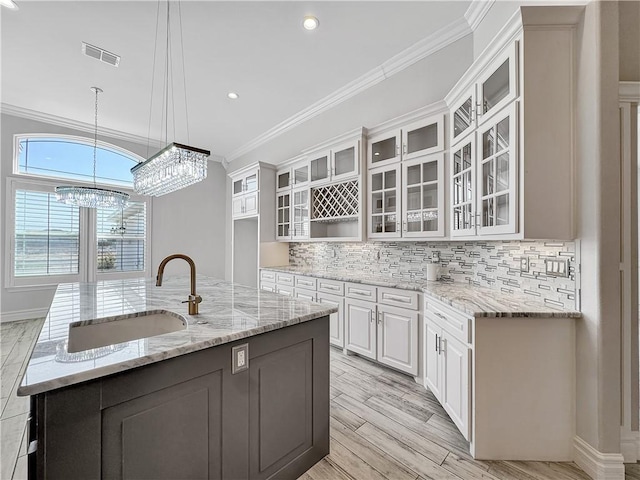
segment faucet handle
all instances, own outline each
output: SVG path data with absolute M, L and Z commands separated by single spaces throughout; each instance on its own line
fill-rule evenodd
M 180 303 L 193 303 L 197 304 L 202 302 L 202 297 L 199 295 L 191 295 L 190 293 L 188 300 L 183 301 Z

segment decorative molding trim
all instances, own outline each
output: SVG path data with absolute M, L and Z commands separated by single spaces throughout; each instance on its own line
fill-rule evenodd
M 635 82 L 627 81 L 620 81 L 619 84 L 619 98 L 621 102 L 624 101 L 629 102 L 640 101 L 640 82 L 634 81 Z
M 85 132 L 92 133 L 95 127 L 94 125 L 66 118 L 13 105 L 2 103 L 0 106 L 1 113 L 41 122 Z M 136 143 L 140 145 L 146 145 L 149 140 L 148 138 L 116 130 L 100 127 L 100 136 L 104 136 L 130 142 Z M 162 143 L 154 139 L 150 139 L 150 145 L 154 147 L 161 147 Z
M 251 151 L 326 111 L 361 93 L 443 48 L 472 33 L 466 20 L 462 17 L 406 49 L 363 75 L 320 100 L 290 117 L 232 152 L 226 157 L 227 161 L 231 162 Z
M 638 454 L 640 447 L 640 432 L 627 430 L 625 427 L 621 427 L 621 438 L 620 442 L 622 455 L 625 463 L 636 463 L 638 459 Z
M 442 100 L 434 103 L 407 113 L 384 122 L 367 131 L 369 136 L 385 132 L 389 130 L 398 128 L 403 125 L 409 122 L 430 116 L 434 116 L 447 113 L 448 109 L 447 104 Z
M 10 312 L 5 312 L 0 314 L 0 323 L 4 323 L 8 322 L 31 319 L 42 318 L 46 317 L 48 312 L 48 308 L 42 308 L 40 309 L 29 309 Z
M 359 127 L 352 130 L 315 145 L 306 149 L 302 150 L 302 156 L 305 156 L 318 150 L 326 149 L 331 146 L 337 144 L 342 143 L 354 139 L 361 138 L 362 136 L 367 134 L 367 129 L 364 127 Z M 300 159 L 297 156 L 296 159 Z
M 475 31 L 493 5 L 495 0 L 472 0 L 472 1 L 465 13 L 464 17 L 472 31 Z
M 625 469 L 623 461 L 623 457 L 621 453 L 609 454 L 601 453 L 578 436 L 574 436 L 574 462 L 591 477 L 595 480 L 624 480 L 625 476 Z

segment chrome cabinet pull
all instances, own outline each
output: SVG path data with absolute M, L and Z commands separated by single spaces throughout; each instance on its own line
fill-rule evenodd
M 438 350 L 438 334 L 436 334 L 435 337 L 435 351 L 439 353 Z
M 396 155 L 400 155 L 400 145 L 398 145 L 400 144 L 396 145 Z
M 434 314 L 444 320 L 447 320 L 447 317 L 442 314 L 438 312 L 433 312 Z
M 406 155 L 407 153 L 407 145 L 405 142 L 403 145 L 403 155 Z

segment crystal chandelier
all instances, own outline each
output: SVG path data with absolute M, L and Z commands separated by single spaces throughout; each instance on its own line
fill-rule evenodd
M 145 161 L 131 168 L 135 192 L 144 195 L 159 196 L 167 194 L 204 180 L 207 176 L 207 164 L 210 151 L 192 147 L 178 143 L 173 142 Z M 165 97 L 164 102 L 165 138 L 167 131 L 170 81 L 169 74 L 171 57 L 170 52 L 170 2 L 167 0 L 166 26 L 165 83 L 164 87 Z M 178 15 L 180 19 L 178 36 L 182 40 L 181 14 Z M 186 80 L 185 83 L 185 110 L 187 109 L 186 100 Z M 173 115 L 173 129 L 175 133 L 175 115 Z M 153 82 L 152 80 L 151 97 L 153 102 Z M 184 58 L 182 62 L 183 77 L 184 79 Z M 175 106 L 172 92 L 171 104 Z M 187 139 L 189 138 L 187 116 Z M 155 73 L 155 55 L 154 57 L 154 75 Z M 178 8 L 180 13 L 180 5 L 178 1 Z
M 95 94 L 95 122 L 94 137 L 93 160 L 93 187 L 68 185 L 56 187 L 55 191 L 57 200 L 66 204 L 89 208 L 106 207 L 116 207 L 123 208 L 126 204 L 129 198 L 129 194 L 118 191 L 96 187 L 96 170 L 97 148 L 98 114 L 98 95 L 104 91 L 97 87 L 90 87 Z

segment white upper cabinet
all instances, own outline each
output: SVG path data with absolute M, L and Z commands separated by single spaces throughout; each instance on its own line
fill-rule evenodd
M 475 235 L 476 201 L 475 170 L 475 134 L 471 134 L 455 146 L 450 153 L 451 201 L 451 237 Z
M 252 170 L 232 179 L 232 196 L 242 195 L 248 193 L 254 192 L 258 190 L 258 177 L 259 173 L 258 169 L 254 169 L 256 170 Z
M 278 170 L 277 173 L 276 187 L 279 192 L 288 190 L 293 187 L 302 187 L 308 185 L 310 173 L 309 162 L 306 160 L 302 160 L 292 165 L 288 165 L 285 167 Z
M 368 209 L 369 215 L 368 238 L 395 238 L 399 237 L 401 233 L 400 224 L 400 209 L 401 205 L 400 198 L 401 192 L 400 188 L 401 170 L 401 165 L 399 163 L 390 166 L 380 167 L 369 171 L 369 204 Z
M 324 183 L 329 181 L 331 177 L 331 153 L 328 149 L 327 151 L 318 152 L 310 157 L 309 165 L 310 171 L 310 183 L 312 184 Z
M 284 192 L 276 195 L 276 238 L 279 240 L 290 240 L 291 218 L 291 192 Z
M 292 190 L 292 207 L 293 217 L 292 230 L 290 231 L 291 239 L 294 240 L 309 239 L 309 222 L 310 218 L 309 205 L 309 188 L 301 188 Z
M 402 163 L 402 237 L 419 237 L 444 236 L 444 154 L 440 153 L 415 159 Z
M 451 108 L 450 121 L 450 125 L 451 145 L 455 145 L 460 140 L 473 131 L 475 127 L 476 99 L 474 86 L 465 93 Z
M 337 181 L 358 175 L 360 162 L 359 141 L 352 141 L 339 145 L 338 145 L 331 149 L 331 153 L 332 181 Z
M 515 41 L 505 51 L 486 67 L 485 71 L 480 77 L 476 85 L 478 102 L 477 106 L 478 120 L 479 125 L 484 123 L 490 119 L 491 115 L 496 113 L 515 99 L 518 95 L 518 50 L 519 42 Z
M 389 133 L 385 133 L 369 137 L 368 142 L 368 164 L 369 168 L 374 168 L 395 163 L 401 159 L 401 131 L 397 130 Z

